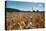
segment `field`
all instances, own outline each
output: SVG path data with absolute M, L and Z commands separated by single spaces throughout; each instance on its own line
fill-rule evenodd
M 40 12 L 6 12 L 6 18 L 5 29 L 8 30 L 15 30 L 28 29 L 33 29 L 40 28 L 44 28 L 45 26 L 44 27 L 45 23 L 44 25 L 45 21 L 45 17 L 44 13 Z

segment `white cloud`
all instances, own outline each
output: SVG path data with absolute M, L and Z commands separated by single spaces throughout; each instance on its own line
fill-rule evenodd
M 38 6 L 42 7 L 44 5 L 40 4 Z

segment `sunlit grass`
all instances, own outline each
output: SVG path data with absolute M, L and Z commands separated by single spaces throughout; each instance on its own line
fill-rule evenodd
M 21 22 L 23 22 L 23 21 L 26 22 L 26 21 L 29 21 L 32 22 L 32 25 L 30 27 L 32 27 L 30 28 L 31 29 L 31 28 L 44 28 L 44 21 L 45 21 L 45 18 L 44 17 L 46 17 L 44 16 L 44 13 L 37 12 L 37 13 L 36 12 L 32 12 L 32 13 L 31 12 L 25 12 L 25 13 L 24 12 L 8 12 L 6 13 L 6 21 L 7 22 L 6 25 L 7 25 L 7 29 L 24 29 L 24 27 L 28 27 L 26 25 L 24 26 L 24 24 L 23 23 L 21 24 Z M 29 27 L 25 29 L 28 29 Z M 18 23 L 20 23 L 18 24 Z M 13 28 L 13 27 L 15 27 Z M 19 25 L 20 24 L 20 25 Z M 23 24 L 23 25 L 22 24 Z M 20 26 L 21 26 L 21 27 Z

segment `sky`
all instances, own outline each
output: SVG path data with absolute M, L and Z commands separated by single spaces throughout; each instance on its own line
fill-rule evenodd
M 44 3 L 36 3 L 30 2 L 26 2 L 14 1 L 7 1 L 7 5 L 6 3 L 7 7 L 7 8 L 11 8 L 18 9 L 24 11 L 32 11 L 32 7 L 34 11 L 35 10 L 36 12 L 36 10 L 43 11 L 44 11 L 45 5 L 44 7 Z
M 16 1 L 14 0 L 5 0 L 8 1 Z

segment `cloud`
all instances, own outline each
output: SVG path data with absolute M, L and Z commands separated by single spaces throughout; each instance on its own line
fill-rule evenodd
M 42 7 L 44 5 L 40 4 L 38 6 Z

